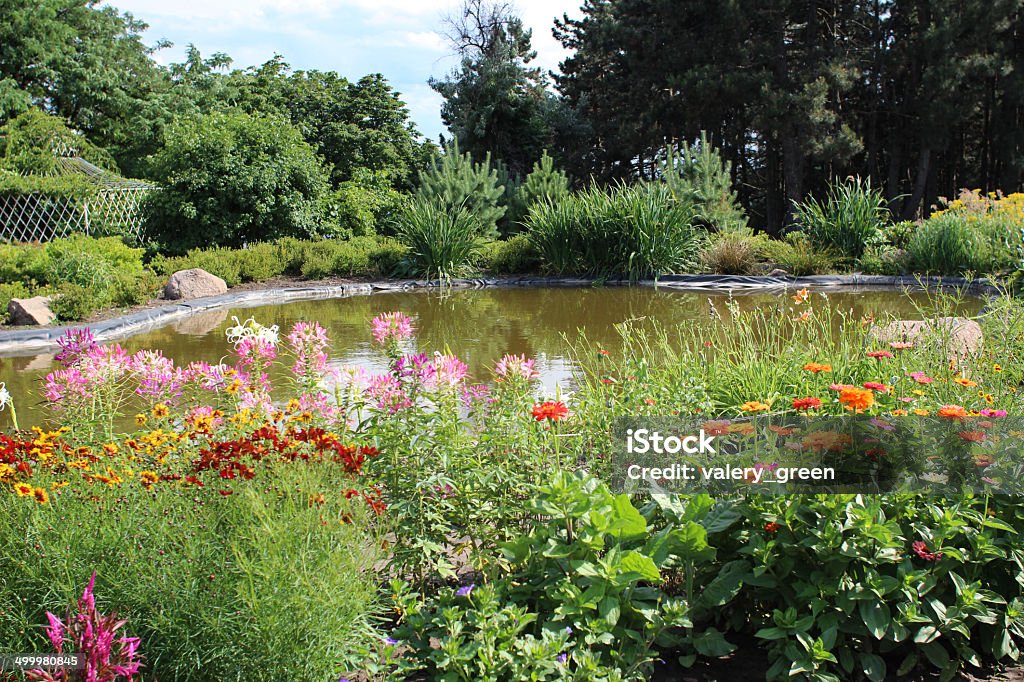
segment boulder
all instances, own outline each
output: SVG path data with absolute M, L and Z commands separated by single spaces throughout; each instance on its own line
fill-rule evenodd
M 917 342 L 923 338 L 930 338 L 934 342 L 947 342 L 950 354 L 962 357 L 977 353 L 981 348 L 983 341 L 983 333 L 979 324 L 973 320 L 957 317 L 944 317 L 930 320 L 910 321 L 894 321 L 882 327 L 874 327 L 871 331 L 872 337 L 884 342 Z
M 776 278 L 784 277 L 788 277 L 789 273 L 785 270 L 780 268 L 776 268 L 772 270 L 766 276 Z
M 38 296 L 27 299 L 11 299 L 8 304 L 8 313 L 13 325 L 49 325 L 55 321 L 56 316 L 50 308 L 51 297 Z
M 164 298 L 171 300 L 186 300 L 222 294 L 226 293 L 228 289 L 224 280 L 200 268 L 195 268 L 176 272 L 172 275 L 164 288 Z

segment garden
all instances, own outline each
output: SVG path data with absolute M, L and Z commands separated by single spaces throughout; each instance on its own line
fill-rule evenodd
M 0 680 L 16 682 L 281 682 L 804 680 L 979 680 L 1020 673 L 1024 612 L 1024 201 L 1019 3 L 840 3 L 810 14 L 803 4 L 742 1 L 708 12 L 702 4 L 593 0 L 545 26 L 567 52 L 556 73 L 537 66 L 531 30 L 510 3 L 464 0 L 443 26 L 458 66 L 430 82 L 446 131 L 436 143 L 418 129 L 404 97 L 379 72 L 352 80 L 334 71 L 295 69 L 280 56 L 247 68 L 189 45 L 180 64 L 155 58 L 144 21 L 93 0 L 13 0 L 0 19 Z

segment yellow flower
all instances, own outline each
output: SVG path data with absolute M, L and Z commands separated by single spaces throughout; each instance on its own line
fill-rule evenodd
M 45 489 L 41 488 L 35 488 L 32 492 L 34 498 L 37 503 L 42 504 L 49 504 L 49 494 Z
M 135 423 L 140 426 L 145 425 L 147 421 L 146 415 L 140 413 L 135 416 Z
M 913 414 L 917 416 L 927 416 L 931 413 L 927 410 L 923 409 L 914 409 Z
M 153 417 L 158 419 L 167 417 L 169 413 L 169 408 L 164 403 L 159 403 L 153 407 L 152 412 Z
M 997 363 L 998 364 L 994 364 L 992 370 L 996 373 L 1002 373 L 1003 369 L 1001 365 Z
M 159 481 L 159 475 L 152 471 L 142 471 L 139 475 L 140 480 L 142 481 L 144 485 L 149 486 L 154 484 Z
M 70 484 L 66 481 L 61 481 L 59 482 L 55 482 L 51 484 L 51 490 L 58 490 L 66 487 Z
M 13 476 L 15 471 L 13 467 L 5 463 L 0 463 L 0 480 L 6 477 Z
M 900 417 L 907 416 L 908 414 L 907 410 L 903 409 L 896 409 L 891 412 L 892 416 Z
M 232 395 L 236 393 L 240 390 L 242 386 L 242 382 L 236 379 L 230 384 L 225 389 L 227 393 Z
M 970 380 L 963 377 L 954 377 L 954 382 L 962 386 L 967 387 L 976 387 L 978 384 L 975 382 Z
M 920 390 L 914 390 L 913 389 L 912 394 L 920 397 L 925 395 L 925 392 Z
M 20 497 L 25 497 L 33 495 L 33 487 L 24 483 L 18 483 L 14 485 L 14 490 L 16 494 Z
M 758 401 L 748 401 L 740 406 L 740 410 L 744 412 L 756 412 L 765 411 L 771 408 L 769 404 Z

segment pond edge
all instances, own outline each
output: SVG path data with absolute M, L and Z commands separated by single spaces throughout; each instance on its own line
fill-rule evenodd
M 17 354 L 58 348 L 57 340 L 68 331 L 89 328 L 99 343 L 123 339 L 200 313 L 227 307 L 253 307 L 302 300 L 333 299 L 387 292 L 440 289 L 475 289 L 505 287 L 541 287 L 630 286 L 630 280 L 580 277 L 524 277 L 454 279 L 449 281 L 429 280 L 407 280 L 273 288 L 234 292 L 165 305 L 93 323 L 6 331 L 0 331 L 0 355 Z M 711 293 L 751 293 L 790 288 L 880 287 L 884 288 L 933 287 L 966 289 L 974 294 L 997 294 L 1000 290 L 990 280 L 952 277 L 887 276 L 852 274 L 793 277 L 708 275 L 669 275 L 656 280 L 640 280 L 632 285 Z

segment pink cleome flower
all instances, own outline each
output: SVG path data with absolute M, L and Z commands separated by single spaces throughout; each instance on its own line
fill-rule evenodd
M 412 319 L 403 313 L 398 311 L 382 313 L 371 321 L 371 328 L 374 341 L 383 346 L 389 342 L 400 342 L 412 338 L 415 331 Z

